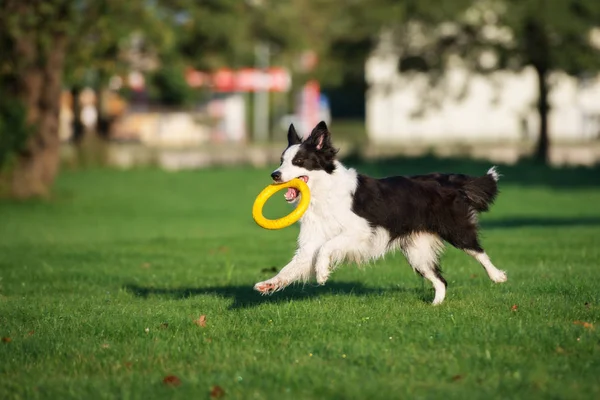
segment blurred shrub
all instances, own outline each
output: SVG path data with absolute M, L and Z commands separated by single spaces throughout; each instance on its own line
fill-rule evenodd
M 175 107 L 180 106 L 189 106 L 194 102 L 196 95 L 195 91 L 186 83 L 184 72 L 184 68 L 176 63 L 166 63 L 165 65 L 150 75 L 148 85 L 148 91 L 150 99 L 153 103 L 157 103 L 162 105 Z

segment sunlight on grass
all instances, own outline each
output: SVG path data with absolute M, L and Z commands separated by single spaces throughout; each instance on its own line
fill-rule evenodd
M 445 304 L 432 308 L 433 291 L 417 277 L 399 254 L 361 269 L 346 265 L 335 272 L 326 286 L 297 285 L 268 298 L 253 292 L 252 285 L 271 276 L 289 260 L 295 248 L 297 225 L 280 231 L 266 231 L 256 226 L 250 214 L 255 195 L 269 182 L 268 170 L 241 169 L 170 173 L 152 170 L 65 172 L 59 180 L 55 197 L 49 202 L 0 203 L 0 338 L 0 398 L 209 398 L 214 386 L 221 387 L 227 398 L 355 398 L 359 399 L 422 398 L 600 398 L 600 349 L 600 188 L 587 179 L 558 186 L 555 175 L 567 173 L 538 170 L 537 181 L 526 171 L 504 167 L 499 201 L 483 219 L 483 244 L 498 267 L 508 271 L 508 284 L 493 285 L 475 260 L 451 248 L 441 260 L 449 286 Z M 374 174 L 429 172 L 418 160 L 361 166 Z M 485 172 L 484 165 L 442 162 L 433 169 L 469 173 Z M 287 214 L 289 207 L 280 199 L 268 203 L 270 216 Z M 194 322 L 206 315 L 206 327 Z

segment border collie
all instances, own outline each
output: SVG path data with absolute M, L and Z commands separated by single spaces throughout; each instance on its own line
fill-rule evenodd
M 439 257 L 445 241 L 475 258 L 483 267 L 492 281 L 498 283 L 507 281 L 506 273 L 496 268 L 478 241 L 478 213 L 487 211 L 498 193 L 497 184 L 499 176 L 494 166 L 483 176 L 475 177 L 459 174 L 433 174 L 414 176 L 400 176 L 377 179 L 360 174 L 344 165 L 336 159 L 337 150 L 332 147 L 330 133 L 326 124 L 321 121 L 303 142 L 291 124 L 288 133 L 288 146 L 282 154 L 280 166 L 270 175 L 275 182 L 285 182 L 295 178 L 305 180 L 311 192 L 311 203 L 302 217 L 297 249 L 292 260 L 273 278 L 256 284 L 254 288 L 263 294 L 272 294 L 297 281 L 307 281 L 313 276 L 320 285 L 325 284 L 334 268 L 343 261 L 362 263 L 379 258 L 396 249 L 401 250 L 414 270 L 432 283 L 435 290 L 434 305 L 441 304 L 445 297 L 447 284 L 439 267 Z M 301 195 L 296 189 L 290 187 L 284 195 L 288 203 L 296 203 Z

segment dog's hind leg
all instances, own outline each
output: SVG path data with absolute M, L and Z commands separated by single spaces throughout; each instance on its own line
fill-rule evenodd
M 443 244 L 439 237 L 434 234 L 421 232 L 412 234 L 401 241 L 400 247 L 412 268 L 422 276 L 432 282 L 435 292 L 435 296 L 432 304 L 437 305 L 441 304 L 445 298 L 447 283 L 441 274 L 439 267 L 439 255 L 443 249 Z
M 463 227 L 460 231 L 443 238 L 455 247 L 462 250 L 466 253 L 473 257 L 482 265 L 489 277 L 493 282 L 500 283 L 507 281 L 507 276 L 505 272 L 496 268 L 491 261 L 489 257 L 479 243 L 477 232 L 477 227 L 473 225 Z
M 500 270 L 494 266 L 489 257 L 483 249 L 479 247 L 478 249 L 463 249 L 465 252 L 473 257 L 483 266 L 491 280 L 496 283 L 502 283 L 507 281 L 507 276 L 505 271 Z
M 257 283 L 253 288 L 263 294 L 270 294 L 283 289 L 293 283 L 300 280 L 306 281 L 310 280 L 312 264 L 312 253 L 305 252 L 297 252 L 293 259 L 275 276 L 269 280 Z

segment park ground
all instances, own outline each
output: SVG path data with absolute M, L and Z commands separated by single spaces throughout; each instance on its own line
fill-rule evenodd
M 404 399 L 433 398 L 456 399 L 600 399 L 600 168 L 555 169 L 520 164 L 502 167 L 501 194 L 491 212 L 482 217 L 482 242 L 495 264 L 509 273 L 507 284 L 493 285 L 477 262 L 455 249 L 448 249 L 441 262 L 450 287 L 444 305 L 431 307 L 433 292 L 397 254 L 361 269 L 346 264 L 333 274 L 326 286 L 298 285 L 266 298 L 251 290 L 254 283 L 266 279 L 287 262 L 294 250 L 298 226 L 270 232 L 256 226 L 249 215 L 254 197 L 269 181 L 269 169 L 246 168 L 212 169 L 172 173 L 153 169 L 122 171 L 107 169 L 64 170 L 51 199 L 23 202 L 0 200 L 0 399 L 126 398 L 335 399 Z M 484 162 L 424 157 L 366 163 L 357 159 L 347 161 L 376 176 L 437 171 L 483 174 L 490 165 Z M 282 215 L 288 208 L 279 197 L 267 203 L 268 216 Z

